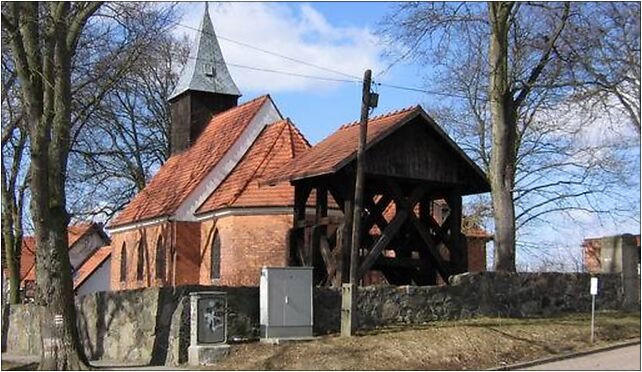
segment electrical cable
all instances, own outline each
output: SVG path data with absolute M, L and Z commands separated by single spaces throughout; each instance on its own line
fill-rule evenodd
M 353 75 L 349 74 L 336 70 L 298 59 L 291 57 L 258 47 L 242 42 L 220 35 L 214 34 L 215 35 L 210 35 L 222 40 L 229 42 L 251 49 L 255 50 L 291 61 L 326 71 L 341 75 L 351 78 L 356 79 L 360 79 Z M 199 32 L 205 34 L 205 31 L 183 24 L 177 23 L 178 26 L 182 27 Z

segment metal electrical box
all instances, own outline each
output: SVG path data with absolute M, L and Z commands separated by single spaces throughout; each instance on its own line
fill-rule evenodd
M 313 267 L 263 267 L 260 280 L 260 334 L 262 338 L 286 339 L 307 338 L 312 337 L 313 319 L 313 288 L 312 283 Z

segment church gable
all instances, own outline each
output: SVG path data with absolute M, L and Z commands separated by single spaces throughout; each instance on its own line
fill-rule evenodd
M 207 177 L 215 166 L 227 155 L 255 118 L 263 111 L 260 122 L 264 126 L 268 122 L 280 118 L 274 116 L 278 114 L 274 107 L 263 109 L 267 102 L 272 102 L 268 96 L 262 96 L 213 117 L 203 132 L 192 146 L 183 152 L 171 156 L 143 190 L 139 192 L 123 211 L 119 214 L 111 225 L 112 228 L 146 220 L 173 215 L 177 210 Z M 240 153 L 238 159 L 244 154 Z
M 294 197 L 293 187 L 286 182 L 273 186 L 259 185 L 265 176 L 279 169 L 298 155 L 309 148 L 309 144 L 292 123 L 288 120 L 281 120 L 265 127 L 255 142 L 230 174 L 199 208 L 196 213 L 201 214 L 223 208 L 234 207 L 278 207 L 291 206 Z

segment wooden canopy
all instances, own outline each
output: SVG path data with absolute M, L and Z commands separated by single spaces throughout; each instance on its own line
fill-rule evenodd
M 361 222 L 362 245 L 359 249 L 359 279 L 372 269 L 380 270 L 391 284 L 434 284 L 438 274 L 446 281 L 449 276 L 467 270 L 467 255 L 464 237 L 461 233 L 461 196 L 490 191 L 490 187 L 485 174 L 419 106 L 371 118 L 368 124 L 363 215 Z M 344 126 L 315 146 L 295 158 L 278 173 L 274 174 L 267 183 L 289 180 L 295 187 L 294 222 L 291 234 L 290 264 L 315 266 L 315 284 L 339 285 L 348 280 L 355 177 L 356 156 L 359 128 L 357 122 Z M 440 223 L 434 219 L 431 209 L 435 200 L 445 200 L 450 210 L 448 217 Z M 343 213 L 343 217 L 328 217 L 328 194 L 332 197 Z M 305 207 L 313 189 L 316 197 L 316 212 L 314 218 L 306 216 Z M 393 214 L 383 212 L 390 209 L 394 210 Z

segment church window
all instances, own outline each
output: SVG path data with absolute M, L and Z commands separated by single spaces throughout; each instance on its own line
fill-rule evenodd
M 166 257 L 164 248 L 163 244 L 163 240 L 162 236 L 159 236 L 156 245 L 156 279 L 165 279 L 166 263 Z
M 211 250 L 211 256 L 210 279 L 220 279 L 220 266 L 221 246 L 220 235 L 216 229 L 212 243 Z
M 126 282 L 127 259 L 126 243 L 124 242 L 123 242 L 120 253 L 120 281 L 122 282 Z
M 138 245 L 137 252 L 137 270 L 136 277 L 138 281 L 143 280 L 144 266 L 144 240 L 141 238 Z

